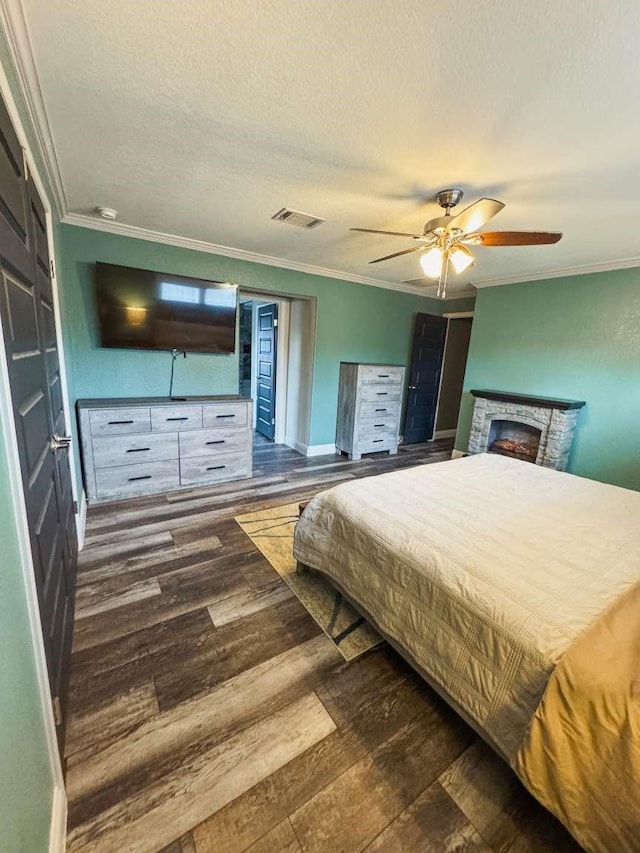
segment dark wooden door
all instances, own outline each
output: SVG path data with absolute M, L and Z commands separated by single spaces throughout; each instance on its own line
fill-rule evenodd
M 257 352 L 256 356 L 258 360 L 257 379 L 257 407 L 256 430 L 267 438 L 273 441 L 275 433 L 275 406 L 276 384 L 277 342 L 277 326 L 278 308 L 277 304 L 270 304 L 258 306 L 257 337 Z
M 439 316 L 427 314 L 416 314 L 409 380 L 404 433 L 405 444 L 427 441 L 433 438 L 447 327 L 447 319 Z
M 25 173 L 23 153 L 4 104 L 0 103 L 0 276 L 0 308 L 32 553 L 49 677 L 60 742 L 63 736 L 73 617 L 73 598 L 77 552 L 75 521 L 62 394 L 45 212 L 33 181 Z

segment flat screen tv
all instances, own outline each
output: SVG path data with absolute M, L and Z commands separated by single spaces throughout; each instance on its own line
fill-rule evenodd
M 227 354 L 235 351 L 236 316 L 238 299 L 237 285 L 126 267 L 98 262 L 96 266 L 96 288 L 102 347 L 127 348 Z

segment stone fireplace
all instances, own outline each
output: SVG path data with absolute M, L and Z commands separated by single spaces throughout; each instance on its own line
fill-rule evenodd
M 471 390 L 475 399 L 471 432 L 468 449 L 469 454 L 489 452 L 508 456 L 558 470 L 566 469 L 576 426 L 581 408 L 585 405 L 584 401 L 567 400 L 514 394 L 494 391 Z

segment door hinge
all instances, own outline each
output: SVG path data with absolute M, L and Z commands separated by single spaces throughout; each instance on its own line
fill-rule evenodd
M 274 327 L 277 327 L 278 325 L 278 319 L 274 319 L 273 324 Z
M 53 699 L 53 709 L 55 725 L 58 726 L 62 725 L 63 721 L 62 707 L 61 705 L 60 698 L 56 695 Z
M 274 426 L 275 426 L 275 418 L 272 418 L 271 421 L 271 425 Z
M 27 157 L 26 149 L 22 148 L 23 162 L 23 169 L 25 183 L 29 178 L 29 167 Z
M 74 514 L 78 514 L 78 504 L 76 500 L 74 500 L 73 503 L 73 510 Z
M 55 269 L 53 261 L 54 260 L 50 260 L 50 274 L 52 279 L 55 279 Z

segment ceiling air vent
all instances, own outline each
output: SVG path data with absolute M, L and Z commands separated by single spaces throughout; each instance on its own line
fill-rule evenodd
M 270 218 L 274 220 L 282 222 L 299 227 L 310 229 L 314 228 L 327 221 L 325 219 L 317 217 L 298 211 L 292 210 L 287 208 L 283 208 Z

